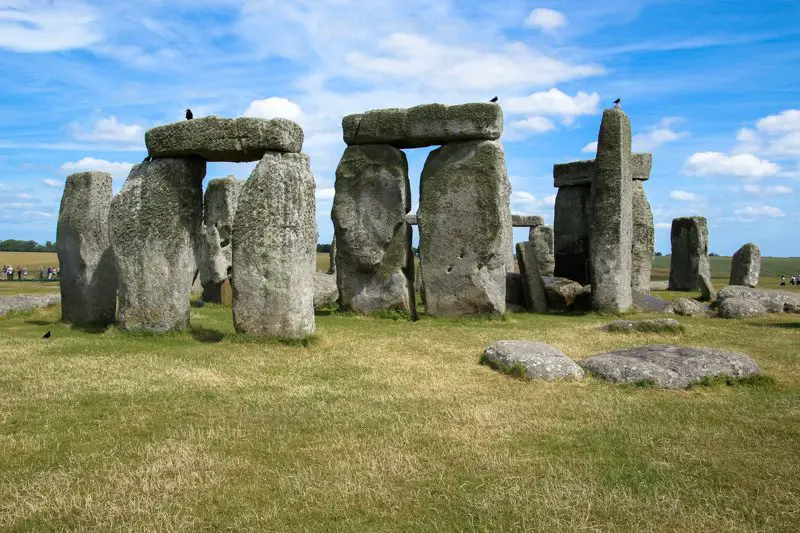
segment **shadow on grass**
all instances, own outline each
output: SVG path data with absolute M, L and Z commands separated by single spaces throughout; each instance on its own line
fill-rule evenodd
M 73 330 L 79 331 L 84 333 L 93 334 L 97 334 L 104 333 L 110 329 L 111 325 L 85 324 L 73 324 L 69 326 Z
M 49 321 L 47 320 L 26 320 L 25 323 L 27 324 L 39 326 L 54 325 L 58 323 L 58 321 L 56 320 Z
M 765 323 L 760 326 L 767 327 L 771 327 L 787 329 L 800 329 L 800 322 L 784 323 Z
M 203 343 L 220 343 L 225 337 L 224 333 L 213 329 L 195 326 L 191 326 L 189 332 L 192 338 L 197 341 Z

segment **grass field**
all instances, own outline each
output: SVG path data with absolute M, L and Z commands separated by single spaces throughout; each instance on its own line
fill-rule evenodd
M 96 334 L 60 324 L 58 307 L 0 318 L 0 530 L 191 531 L 201 530 L 302 531 L 796 531 L 800 515 L 800 315 L 781 315 L 738 321 L 678 317 L 687 330 L 678 334 L 613 334 L 596 329 L 611 318 L 590 314 L 512 315 L 502 319 L 422 319 L 417 322 L 322 312 L 317 318 L 317 336 L 307 344 L 283 344 L 235 335 L 229 308 L 209 305 L 192 309 L 191 330 L 159 337 L 127 334 L 113 328 Z M 612 385 L 593 378 L 574 383 L 523 382 L 477 364 L 483 347 L 497 339 L 533 339 L 551 343 L 576 359 L 609 349 L 653 343 L 726 348 L 750 353 L 771 379 L 750 384 L 702 386 L 680 391 Z M 53 335 L 48 342 L 39 337 L 48 329 Z

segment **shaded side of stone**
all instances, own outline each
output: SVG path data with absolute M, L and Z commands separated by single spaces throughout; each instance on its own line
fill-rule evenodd
M 591 203 L 591 186 L 577 186 L 560 188 L 557 193 L 554 210 L 554 276 L 573 280 L 583 285 L 590 283 L 589 250 L 589 235 Z
M 244 181 L 231 176 L 225 178 L 215 179 L 209 182 L 204 195 L 203 225 L 197 243 L 197 258 L 200 280 L 203 287 L 203 301 L 210 303 L 221 303 L 221 285 L 225 280 L 230 278 L 232 265 L 232 236 L 234 219 L 239 197 Z
M 452 315 L 501 314 L 505 312 L 505 285 L 508 260 L 513 250 L 506 251 L 511 239 L 510 192 L 502 146 L 498 141 L 469 141 L 448 144 L 430 153 L 423 168 L 418 216 L 420 235 L 420 255 L 426 313 L 433 316 Z
M 108 222 L 112 198 L 112 176 L 102 172 L 85 172 L 68 176 L 61 201 L 58 221 L 56 246 L 60 267 L 59 279 L 61 294 L 62 319 L 68 323 L 107 325 L 114 322 L 116 307 L 117 277 L 112 248 L 110 243 Z
M 708 257 L 708 231 L 706 217 L 694 216 L 674 219 L 672 223 L 671 236 L 671 254 L 669 284 L 669 290 L 686 291 L 695 291 L 699 289 L 699 274 L 705 274 L 710 280 L 710 265 Z
M 307 155 L 272 152 L 267 152 L 251 174 L 241 192 L 234 222 L 233 239 L 233 311 L 234 325 L 237 332 L 283 339 L 303 339 L 315 332 L 314 305 L 314 273 L 316 269 L 316 235 L 315 184 Z
M 528 310 L 535 312 L 547 312 L 547 297 L 544 283 L 539 268 L 538 258 L 534 244 L 528 241 L 526 242 L 517 243 L 517 259 L 524 284 L 525 303 Z
M 205 160 L 193 157 L 183 158 L 160 158 L 134 166 L 121 191 L 113 199 L 109 216 L 110 237 L 117 265 L 119 302 L 117 323 L 122 329 L 148 331 L 157 333 L 185 329 L 189 323 L 189 301 L 195 270 L 194 244 L 202 222 L 202 182 L 206 168 Z
M 624 312 L 632 306 L 631 279 L 632 217 L 631 135 L 629 118 L 619 109 L 608 109 L 604 111 L 599 133 L 597 157 L 595 161 L 595 175 L 591 190 L 590 259 L 593 309 L 599 312 Z
M 701 296 L 701 301 L 712 301 L 716 299 L 717 293 L 714 288 L 710 278 L 704 273 L 699 274 L 699 281 Z
M 747 243 L 740 248 L 732 257 L 731 269 L 729 281 L 729 285 L 738 285 L 750 287 L 755 287 L 759 284 L 761 263 L 761 255 L 759 247 L 753 243 Z
M 631 290 L 635 293 L 649 293 L 652 264 L 654 252 L 654 224 L 652 211 L 645 192 L 642 181 L 635 180 L 632 185 L 632 225 L 631 276 Z
M 579 283 L 565 278 L 557 277 L 541 277 L 545 287 L 548 309 L 560 311 L 572 311 L 576 310 L 576 306 L 584 294 L 584 287 Z

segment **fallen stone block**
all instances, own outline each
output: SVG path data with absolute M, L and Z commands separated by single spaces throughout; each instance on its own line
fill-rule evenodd
M 482 363 L 502 372 L 529 379 L 541 379 L 546 381 L 565 380 L 579 380 L 584 378 L 584 372 L 575 362 L 558 349 L 544 342 L 504 340 L 494 342 L 485 349 L 481 359 Z
M 684 330 L 683 326 L 675 319 L 647 319 L 643 320 L 616 320 L 599 328 L 609 332 L 618 332 L 629 333 L 633 332 L 656 333 L 678 333 Z

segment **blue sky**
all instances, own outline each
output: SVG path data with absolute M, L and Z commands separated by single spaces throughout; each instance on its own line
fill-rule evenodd
M 144 157 L 143 134 L 149 127 L 180 119 L 186 106 L 199 115 L 288 117 L 302 124 L 316 180 L 320 242 L 329 242 L 333 230 L 329 217 L 336 164 L 342 153 L 341 117 L 379 107 L 402 107 L 431 102 L 454 104 L 499 96 L 506 122 L 503 140 L 512 188 L 512 212 L 543 215 L 551 224 L 553 208 L 552 164 L 591 157 L 602 109 L 620 96 L 634 128 L 634 150 L 654 152 L 654 168 L 646 189 L 655 215 L 657 251 L 669 252 L 669 224 L 673 217 L 698 214 L 709 217 L 710 250 L 727 255 L 749 240 L 760 244 L 763 255 L 800 256 L 798 195 L 800 187 L 800 1 L 581 1 L 315 0 L 139 0 L 135 3 L 76 0 L 0 0 L 0 238 L 54 240 L 59 203 L 65 175 L 82 170 L 106 170 L 114 176 L 114 191 L 119 191 L 131 165 Z M 253 165 L 212 163 L 206 179 L 231 174 L 245 179 Z M 429 149 L 408 151 L 415 205 L 420 171 Z M 517 242 L 527 235 L 517 229 Z

